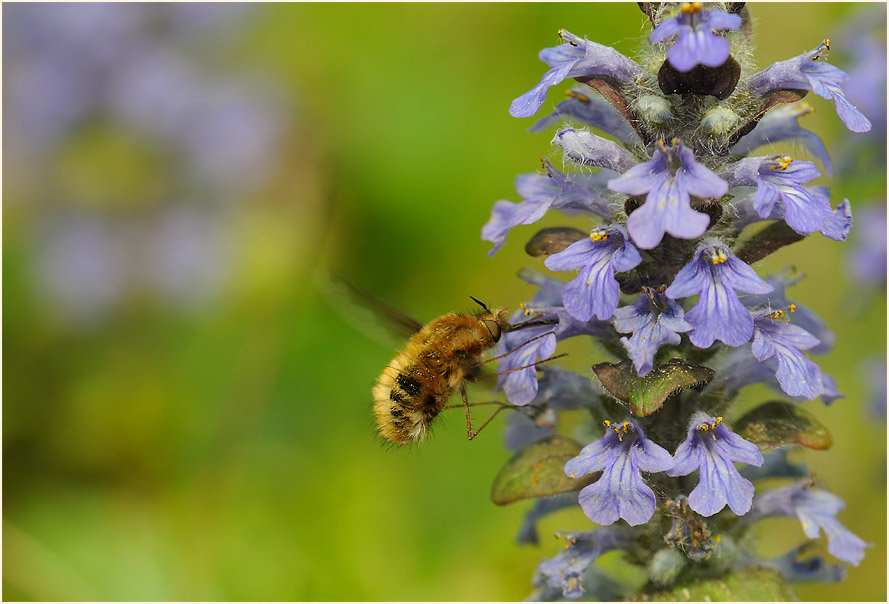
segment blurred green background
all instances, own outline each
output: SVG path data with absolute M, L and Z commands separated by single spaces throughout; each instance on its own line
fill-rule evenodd
M 332 267 L 420 320 L 472 306 L 468 296 L 512 307 L 534 292 L 514 275 L 522 265 L 543 270 L 541 261 L 523 255 L 522 245 L 539 225 L 516 229 L 493 260 L 479 234 L 496 199 L 516 200 L 514 175 L 536 170 L 550 136 L 525 132 L 532 122 L 509 117 L 508 102 L 534 85 L 547 67 L 535 58 L 540 47 L 556 45 L 559 26 L 632 55 L 649 29 L 635 4 L 524 4 L 24 5 L 3 4 L 3 198 L 3 598 L 26 600 L 512 600 L 526 597 L 536 564 L 562 547 L 549 533 L 590 527 L 579 509 L 560 512 L 542 522 L 539 549 L 512 542 L 528 504 L 499 508 L 488 500 L 491 481 L 508 456 L 499 435 L 502 418 L 470 444 L 459 413 L 444 418 L 424 446 L 390 451 L 374 441 L 369 389 L 394 350 L 354 328 L 347 308 L 315 287 L 320 268 Z M 842 245 L 816 236 L 763 260 L 760 275 L 793 265 L 809 276 L 788 297 L 813 309 L 837 332 L 836 348 L 818 361 L 848 397 L 827 408 L 819 401 L 805 403 L 834 432 L 836 446 L 826 452 L 801 452 L 824 486 L 848 502 L 839 520 L 874 546 L 843 584 L 796 586 L 801 600 L 884 600 L 886 596 L 886 417 L 872 417 L 866 358 L 886 359 L 886 286 L 852 292 Z M 836 33 L 861 4 L 754 4 L 760 65 L 797 55 Z M 886 202 L 885 169 L 822 181 L 857 208 Z M 808 95 L 817 112 L 802 123 L 838 150 L 850 139 L 828 101 Z M 804 540 L 797 520 L 769 520 L 763 552 L 779 554 Z M 564 363 L 581 371 L 604 358 L 580 350 Z M 759 400 L 774 394 L 750 387 L 741 398 Z M 848 70 L 834 38 L 831 61 Z M 545 109 L 557 102 L 563 86 L 553 88 Z

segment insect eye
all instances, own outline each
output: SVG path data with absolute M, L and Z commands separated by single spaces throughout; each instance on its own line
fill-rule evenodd
M 501 331 L 500 327 L 496 321 L 490 320 L 484 320 L 483 322 L 488 329 L 492 336 L 495 343 L 498 342 L 501 336 Z

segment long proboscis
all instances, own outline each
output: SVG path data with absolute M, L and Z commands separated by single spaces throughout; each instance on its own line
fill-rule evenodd
M 514 331 L 528 328 L 549 325 L 555 325 L 559 323 L 558 317 L 553 319 L 535 320 L 529 321 L 512 325 L 510 331 Z

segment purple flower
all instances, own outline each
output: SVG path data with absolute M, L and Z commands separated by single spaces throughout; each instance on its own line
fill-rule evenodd
M 499 199 L 493 206 L 490 220 L 482 228 L 481 235 L 482 241 L 489 241 L 494 244 L 493 248 L 488 252 L 488 256 L 493 256 L 504 244 L 510 230 L 514 227 L 524 223 L 534 211 L 530 206 Z
M 665 344 L 676 345 L 682 340 L 679 334 L 690 330 L 693 327 L 684 320 L 684 311 L 678 304 L 664 295 L 663 288 L 659 289 L 644 288 L 639 296 L 637 304 L 620 308 L 614 311 L 613 323 L 616 330 L 621 333 L 633 333 L 630 338 L 624 337 L 620 340 L 632 359 L 638 375 L 643 376 L 649 373 L 653 367 L 654 356 L 659 348 Z
M 565 466 L 565 473 L 572 478 L 602 470 L 602 475 L 596 482 L 584 488 L 579 495 L 579 502 L 585 514 L 594 522 L 601 525 L 611 524 L 622 518 L 632 526 L 646 523 L 654 513 L 656 501 L 653 491 L 642 479 L 640 471 L 653 472 L 665 471 L 673 466 L 673 459 L 667 451 L 645 437 L 644 431 L 632 422 L 616 424 L 606 421 L 606 431 L 603 437 L 586 446 L 578 456 L 568 461 Z
M 539 497 L 535 501 L 533 506 L 526 512 L 521 526 L 516 537 L 516 542 L 522 544 L 539 545 L 540 541 L 537 526 L 539 520 L 559 510 L 576 506 L 576 496 L 570 492 L 549 496 Z M 510 413 L 510 417 L 520 415 Z
M 802 328 L 782 321 L 785 314 L 783 310 L 772 311 L 768 309 L 753 313 L 754 323 L 754 337 L 751 351 L 757 360 L 762 361 L 772 357 L 777 359 L 776 377 L 783 391 L 792 396 L 802 396 L 810 400 L 817 398 L 823 390 L 821 369 L 816 364 L 804 356 L 800 351 L 815 347 L 820 342 L 817 338 Z
M 765 278 L 766 282 L 774 288 L 771 292 L 761 295 L 748 295 L 740 296 L 741 301 L 749 309 L 767 308 L 776 309 L 783 309 L 788 308 L 793 314 L 793 323 L 804 329 L 819 340 L 819 344 L 809 349 L 810 353 L 823 354 L 832 349 L 836 339 L 835 335 L 815 312 L 805 306 L 796 304 L 788 298 L 786 292 L 787 288 L 797 283 L 804 278 L 803 274 L 794 274 L 793 269 L 787 268 Z
M 693 344 L 700 348 L 709 348 L 717 339 L 730 346 L 738 346 L 750 340 L 753 334 L 753 321 L 750 314 L 738 298 L 736 291 L 761 294 L 772 291 L 773 287 L 757 276 L 754 270 L 733 255 L 730 249 L 715 239 L 710 238 L 703 241 L 699 246 L 691 262 L 680 271 L 665 293 L 670 298 L 676 299 L 701 294 L 698 303 L 686 313 L 685 320 L 695 328 L 689 335 Z
M 633 61 L 612 48 L 580 38 L 564 30 L 560 30 L 559 34 L 564 43 L 557 47 L 545 48 L 539 54 L 539 58 L 551 67 L 536 86 L 513 101 L 510 107 L 510 114 L 514 117 L 529 117 L 536 113 L 545 100 L 547 89 L 570 77 L 575 78 L 582 77 L 605 78 L 628 84 L 641 74 L 641 68 Z
M 619 173 L 629 169 L 638 163 L 638 159 L 621 145 L 585 130 L 579 130 L 572 128 L 566 128 L 557 132 L 551 143 L 562 148 L 565 158 L 585 166 L 605 168 Z
M 565 93 L 568 99 L 558 104 L 553 113 L 538 120 L 528 131 L 535 132 L 542 130 L 561 120 L 574 119 L 587 126 L 595 128 L 613 136 L 622 142 L 631 145 L 638 144 L 640 140 L 638 135 L 626 119 L 609 103 L 603 100 L 599 94 L 592 94 L 592 89 L 586 85 L 575 86 Z
M 551 209 L 586 212 L 608 220 L 612 218 L 611 200 L 605 195 L 606 191 L 602 187 L 604 177 L 598 174 L 577 174 L 565 175 L 554 168 L 548 160 L 544 160 L 545 173 L 538 172 L 520 175 L 516 178 L 515 187 L 524 200 L 516 204 L 503 200 L 496 202 L 493 207 L 491 219 L 482 227 L 482 239 L 494 243 L 494 247 L 487 254 L 492 257 L 502 246 L 511 228 L 525 224 L 531 224 L 539 220 Z
M 853 221 L 852 219 L 851 206 L 848 199 L 844 199 L 831 214 L 825 216 L 822 226 L 818 231 L 826 238 L 836 241 L 845 241 L 852 227 Z
M 847 78 L 846 72 L 825 62 L 822 56 L 828 48 L 828 42 L 824 41 L 812 50 L 790 59 L 776 63 L 751 77 L 748 83 L 748 89 L 753 95 L 764 96 L 772 92 L 785 89 L 798 90 L 810 90 L 822 98 L 834 100 L 838 115 L 847 128 L 854 132 L 868 132 L 871 128 L 871 122 L 849 102 L 839 84 Z
M 771 110 L 759 121 L 753 131 L 741 138 L 732 148 L 732 154 L 739 156 L 747 155 L 762 146 L 784 141 L 792 141 L 800 144 L 821 162 L 827 174 L 832 175 L 833 171 L 832 162 L 820 138 L 814 133 L 799 126 L 798 118 L 813 112 L 814 108 L 809 103 L 800 101 L 799 103 L 782 105 Z
M 536 396 L 538 387 L 535 363 L 539 360 L 547 359 L 554 354 L 556 347 L 556 338 L 552 324 L 508 333 L 501 338 L 502 348 L 495 348 L 495 355 L 507 354 L 500 362 L 498 368 L 498 384 L 494 391 L 505 390 L 508 400 L 513 404 L 522 405 L 529 403 Z M 513 321 L 521 318 L 522 314 L 520 310 L 512 317 Z
M 510 403 L 524 405 L 532 401 L 538 393 L 537 369 L 533 364 L 554 354 L 557 341 L 583 334 L 606 337 L 611 330 L 608 323 L 597 321 L 578 321 L 559 305 L 563 282 L 528 271 L 519 274 L 525 280 L 538 285 L 539 290 L 532 301 L 515 312 L 510 320 L 513 325 L 529 320 L 558 319 L 558 324 L 536 326 L 505 333 L 493 350 L 493 354 L 498 356 L 514 350 L 501 360 L 498 367 L 498 383 L 494 391 L 504 390 Z
M 764 460 L 757 446 L 745 440 L 727 428 L 720 417 L 710 417 L 699 411 L 692 416 L 686 440 L 680 444 L 674 455 L 675 464 L 667 473 L 671 476 L 683 476 L 699 469 L 699 482 L 688 497 L 690 508 L 704 516 L 713 516 L 727 504 L 737 516 L 745 515 L 751 508 L 754 490 L 753 484 L 740 475 L 733 463 L 739 462 L 757 466 L 763 465 Z
M 770 213 L 766 216 L 761 216 L 753 205 L 759 191 L 750 187 L 739 187 L 732 190 L 735 194 L 731 201 L 735 215 L 732 226 L 736 231 L 741 231 L 748 225 L 765 220 L 785 220 L 785 206 L 783 202 L 774 204 Z M 830 210 L 829 205 L 822 214 L 823 219 L 818 230 L 824 237 L 836 241 L 845 241 L 852 227 L 852 219 L 851 206 L 847 198 L 834 209 Z M 829 188 L 821 186 L 801 187 L 800 195 L 811 196 L 816 199 L 829 200 Z M 743 160 L 734 166 L 736 167 L 744 161 Z
M 716 30 L 735 30 L 741 26 L 741 19 L 738 15 L 726 13 L 718 9 L 703 10 L 700 2 L 683 3 L 678 16 L 663 21 L 651 34 L 649 42 L 656 43 L 661 42 L 677 34 L 679 39 L 668 49 L 667 58 L 672 67 L 681 72 L 687 72 L 699 64 L 709 67 L 719 67 L 726 62 L 730 54 L 730 44 L 725 38 L 711 33 Z
M 813 546 L 808 542 L 793 549 L 781 556 L 765 560 L 758 560 L 753 563 L 757 565 L 764 565 L 778 570 L 788 582 L 804 582 L 836 583 L 845 579 L 847 573 L 845 566 L 830 564 L 820 555 L 808 555 Z
M 727 399 L 733 398 L 742 387 L 758 383 L 764 383 L 776 389 L 781 389 L 776 376 L 778 369 L 777 357 L 768 358 L 764 361 L 757 360 L 753 354 L 750 345 L 746 344 L 730 351 L 722 357 L 717 370 L 717 374 L 713 381 L 705 388 L 705 393 L 721 391 L 723 397 Z M 846 396 L 838 392 L 835 380 L 828 374 L 821 371 L 822 390 L 819 395 L 825 405 L 829 405 L 833 402 Z M 795 395 L 794 400 L 801 402 L 808 399 Z
M 603 321 L 611 318 L 619 302 L 620 288 L 613 274 L 630 270 L 640 264 L 641 258 L 637 250 L 629 240 L 625 229 L 618 225 L 606 225 L 592 230 L 589 237 L 573 243 L 564 250 L 547 258 L 544 263 L 547 268 L 556 271 L 581 269 L 580 274 L 562 288 L 561 297 L 565 308 L 572 317 L 582 321 L 589 321 L 594 315 Z
M 557 533 L 566 538 L 567 546 L 553 558 L 545 561 L 539 565 L 538 571 L 545 579 L 548 587 L 561 590 L 564 597 L 575 599 L 581 597 L 585 591 L 582 585 L 582 574 L 599 556 L 608 551 L 626 547 L 632 540 L 632 536 L 625 527 L 605 527 L 581 532 Z
M 802 186 L 821 176 L 813 162 L 794 160 L 788 156 L 770 156 L 743 159 L 724 168 L 719 174 L 732 186 L 758 186 L 757 191 L 753 199 L 753 207 L 761 218 L 769 219 L 773 214 L 776 204 L 780 200 L 784 206 L 783 218 L 790 227 L 800 234 L 807 234 L 822 229 L 826 219 L 835 219 L 828 198 Z
M 860 563 L 864 556 L 864 549 L 873 545 L 864 541 L 847 529 L 835 517 L 845 506 L 844 502 L 834 494 L 815 488 L 810 479 L 805 479 L 783 488 L 769 491 L 756 497 L 754 509 L 749 521 L 772 517 L 797 517 L 802 524 L 803 530 L 808 538 L 817 540 L 822 529 L 828 538 L 828 552 L 839 559 L 856 566 Z
M 714 173 L 696 161 L 692 151 L 673 138 L 670 148 L 660 141 L 652 159 L 631 168 L 617 178 L 608 182 L 608 187 L 614 191 L 631 195 L 648 194 L 644 204 L 632 212 L 627 221 L 627 229 L 637 246 L 644 249 L 652 249 L 659 244 L 665 233 L 679 238 L 694 239 L 702 235 L 710 223 L 710 216 L 691 209 L 690 194 L 702 198 L 720 198 L 728 191 L 728 185 Z

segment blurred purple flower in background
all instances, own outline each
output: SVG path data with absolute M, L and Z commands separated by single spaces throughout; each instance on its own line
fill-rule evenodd
M 857 228 L 851 238 L 851 246 L 846 256 L 845 261 L 849 276 L 861 286 L 880 286 L 886 284 L 887 274 L 887 209 L 884 201 L 865 206 L 858 210 Z
M 43 226 L 32 233 L 37 256 L 38 286 L 53 309 L 73 321 L 112 313 L 134 292 L 149 292 L 149 299 L 177 308 L 213 300 L 235 263 L 227 256 L 225 234 L 235 215 L 226 208 L 258 192 L 271 178 L 288 124 L 284 118 L 285 98 L 261 73 L 242 68 L 232 69 L 226 52 L 246 30 L 257 7 L 243 4 L 87 4 L 12 4 L 4 10 L 5 58 L 4 142 L 17 187 L 37 202 L 34 209 L 44 215 Z M 78 144 L 95 144 L 96 132 L 105 133 L 114 143 L 136 151 L 134 157 L 122 156 L 117 146 L 111 147 L 112 159 L 128 170 L 148 170 L 146 188 L 129 184 L 110 193 L 101 190 L 105 166 L 101 160 L 75 170 L 80 187 L 51 190 L 46 174 L 59 167 Z M 144 158 L 158 158 L 156 164 L 146 169 Z M 106 166 L 112 182 L 116 165 Z

